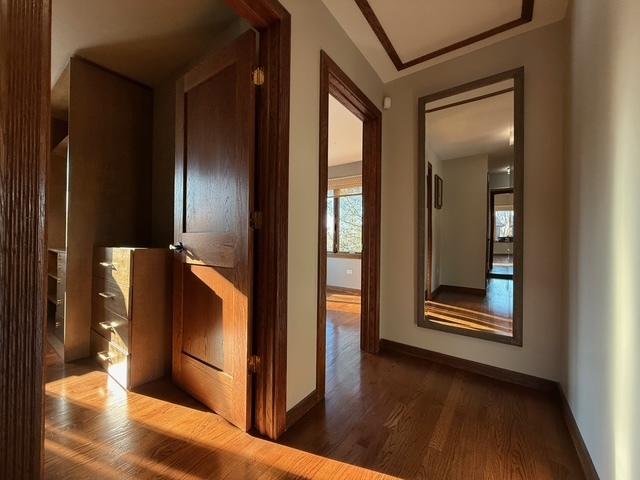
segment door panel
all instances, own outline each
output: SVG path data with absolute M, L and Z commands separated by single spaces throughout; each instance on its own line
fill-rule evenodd
M 256 61 L 256 34 L 250 30 L 224 50 L 207 59 L 185 75 L 178 83 L 176 118 L 175 241 L 183 243 L 184 251 L 175 253 L 173 368 L 174 381 L 196 398 L 237 426 L 246 430 L 250 429 L 251 384 L 248 369 L 248 357 L 250 353 L 250 309 L 252 293 L 252 232 L 249 221 L 253 206 L 253 186 L 255 131 L 255 87 L 251 80 L 251 73 Z
M 205 266 L 191 266 L 184 269 L 183 292 L 184 303 L 183 312 L 183 333 L 182 346 L 183 352 L 211 366 L 224 371 L 224 319 L 232 317 L 233 313 L 231 302 L 223 302 L 222 298 L 233 298 L 232 286 L 213 269 Z

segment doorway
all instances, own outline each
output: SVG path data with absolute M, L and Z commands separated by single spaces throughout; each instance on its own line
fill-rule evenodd
M 514 213 L 513 188 L 491 188 L 491 173 L 489 186 L 490 190 L 490 237 L 488 258 L 490 262 L 488 276 L 491 279 L 513 280 L 514 254 Z
M 380 214 L 381 128 L 381 112 L 325 52 L 321 52 L 320 105 L 319 213 L 317 357 L 316 401 L 320 401 L 325 397 L 328 348 L 349 348 L 334 342 L 339 328 L 354 335 L 359 327 L 359 338 L 355 339 L 356 349 L 375 354 L 379 351 L 379 294 Z M 328 346 L 329 335 L 332 343 Z
M 48 277 L 56 281 L 57 274 L 47 271 L 47 200 L 46 187 L 50 132 L 55 133 L 50 118 L 51 2 L 33 2 L 27 6 L 20 0 L 8 0 L 0 20 L 4 48 L 0 53 L 3 69 L 0 81 L 6 87 L 0 93 L 0 115 L 3 119 L 3 146 L 1 153 L 7 188 L 0 191 L 3 220 L 9 211 L 29 211 L 29 215 L 11 215 L 12 228 L 4 229 L 3 244 L 21 246 L 0 251 L 3 302 L 2 342 L 7 348 L 0 349 L 0 355 L 8 373 L 2 379 L 1 409 L 13 414 L 2 422 L 5 433 L 3 476 L 9 478 L 26 477 L 38 479 L 42 474 L 44 419 L 44 358 L 46 339 Z M 254 367 L 254 426 L 265 435 L 275 439 L 285 428 L 286 352 L 286 273 L 289 119 L 290 15 L 277 0 L 259 0 L 248 3 L 242 0 L 227 0 L 226 4 L 261 34 L 259 62 L 270 67 L 264 73 L 262 93 L 259 97 L 257 116 L 261 128 L 257 141 L 256 178 L 256 203 L 260 210 L 260 233 L 256 242 L 256 252 L 264 253 L 255 268 L 255 278 L 264 285 L 257 299 L 264 307 L 254 318 L 254 353 L 262 360 Z M 8 54 L 19 49 L 26 54 L 17 56 Z M 131 66 L 146 66 L 148 62 L 135 63 Z

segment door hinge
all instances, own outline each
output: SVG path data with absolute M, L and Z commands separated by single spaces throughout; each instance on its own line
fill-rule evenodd
M 255 211 L 250 214 L 250 227 L 253 229 L 260 229 L 262 226 L 262 212 L 258 211 Z
M 259 372 L 260 364 L 260 357 L 256 355 L 250 355 L 248 359 L 248 367 L 249 373 L 253 374 L 257 374 Z
M 252 72 L 251 77 L 252 75 L 252 81 L 254 85 L 259 86 L 263 85 L 265 81 L 265 75 L 263 67 L 256 67 Z

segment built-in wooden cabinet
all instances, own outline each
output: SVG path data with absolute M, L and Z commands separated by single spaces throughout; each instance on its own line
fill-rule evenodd
M 92 263 L 94 247 L 102 245 L 149 247 L 151 239 L 151 168 L 153 109 L 153 91 L 147 87 L 79 57 L 73 57 L 51 92 L 52 139 L 67 136 L 53 148 L 48 177 L 48 220 L 49 248 L 64 252 L 65 281 L 64 290 L 65 298 L 60 331 L 54 329 L 56 336 L 63 344 L 61 356 L 66 362 L 89 357 L 91 348 L 91 325 L 93 301 L 92 284 L 94 269 Z
M 91 333 L 91 352 L 96 361 L 122 386 L 129 389 L 161 377 L 169 372 L 171 359 L 171 258 L 168 249 L 120 248 L 96 248 L 94 253 L 93 270 Z

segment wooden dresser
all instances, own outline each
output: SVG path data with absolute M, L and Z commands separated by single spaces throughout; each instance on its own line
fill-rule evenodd
M 171 358 L 171 325 L 172 273 L 170 252 L 164 249 L 115 248 L 96 248 L 94 252 L 93 269 L 91 353 L 98 363 L 122 386 L 129 389 L 161 377 L 170 372 Z

